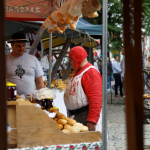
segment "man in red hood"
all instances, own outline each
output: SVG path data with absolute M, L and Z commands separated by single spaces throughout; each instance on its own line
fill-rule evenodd
M 101 114 L 102 104 L 102 78 L 98 70 L 91 64 L 87 61 L 87 53 L 84 48 L 80 46 L 76 46 L 70 50 L 68 60 L 71 65 L 71 68 L 75 70 L 75 74 L 68 84 L 65 92 L 64 99 L 67 108 L 70 114 L 70 115 L 74 115 L 74 118 L 76 121 L 88 126 L 89 130 L 92 131 L 102 131 L 101 124 L 102 112 Z

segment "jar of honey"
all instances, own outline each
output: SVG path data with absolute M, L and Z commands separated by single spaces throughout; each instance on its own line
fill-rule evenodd
M 53 99 L 52 98 L 48 98 L 44 100 L 46 100 L 46 109 L 49 110 L 51 108 L 53 108 Z
M 17 85 L 10 82 L 6 82 L 6 86 L 7 100 L 10 101 L 15 101 L 16 100 L 17 90 L 16 85 L 17 87 Z
M 46 109 L 46 100 L 44 99 L 40 100 L 37 100 L 37 102 L 40 106 L 41 104 L 42 109 Z

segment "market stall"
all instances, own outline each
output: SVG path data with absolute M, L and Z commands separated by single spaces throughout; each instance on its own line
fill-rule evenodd
M 88 127 L 78 123 L 75 119 L 67 118 L 67 112 L 64 105 L 62 100 L 63 92 L 57 95 L 54 103 L 59 109 L 51 112 L 51 108 L 49 109 L 49 113 L 55 113 L 55 117 L 51 118 L 49 116 L 43 109 L 47 109 L 47 107 L 42 106 L 46 104 L 50 101 L 49 97 L 45 97 L 48 99 L 37 99 L 38 104 L 40 104 L 40 108 L 36 106 L 32 103 L 25 100 L 20 100 L 20 98 L 15 101 L 11 99 L 11 100 L 7 102 L 7 108 L 8 124 L 11 129 L 8 133 L 8 137 L 10 137 L 8 141 L 8 147 L 13 148 L 17 147 L 22 148 L 29 147 L 46 146 L 57 145 L 53 147 L 61 148 L 60 145 L 65 145 L 62 147 L 68 147 L 69 143 L 69 149 L 72 144 L 71 150 L 74 144 L 78 147 L 86 148 L 89 147 L 93 147 L 96 149 L 101 149 L 102 136 L 100 132 L 88 131 Z M 59 12 L 59 16 L 57 16 L 58 12 L 59 11 L 55 11 L 49 15 L 42 25 L 29 53 L 32 55 L 39 41 L 46 28 L 50 36 L 50 40 L 53 31 L 57 31 L 61 35 L 66 28 L 66 26 L 70 26 L 71 29 L 75 30 L 78 20 L 79 16 L 83 13 L 87 16 L 93 17 L 97 16 L 97 12 L 101 7 L 98 1 L 85 1 L 82 3 L 75 1 L 68 1 L 62 8 Z M 71 38 L 67 38 L 62 52 L 60 54 L 58 59 L 58 63 L 56 63 L 54 67 L 54 71 L 52 74 L 52 79 L 62 59 L 65 55 L 71 43 Z M 9 11 L 10 7 L 16 8 L 22 11 L 18 6 L 14 6 L 7 3 L 7 11 Z M 61 21 L 64 19 L 61 16 L 62 13 L 66 18 L 65 22 L 66 22 L 65 26 Z M 78 10 L 74 10 L 74 5 L 77 5 Z M 52 49 L 52 42 L 50 42 L 50 46 Z M 81 12 L 80 4 L 83 7 Z M 67 8 L 66 4 L 69 4 L 68 10 Z M 25 11 L 25 13 L 29 13 L 31 11 Z M 66 132 L 67 128 L 66 125 L 68 125 L 68 131 Z M 34 13 L 34 17 L 38 14 Z M 50 53 L 53 51 L 50 49 Z M 76 123 L 79 126 L 75 126 Z M 14 131 L 12 135 L 12 131 Z M 50 63 L 51 66 L 51 60 Z M 48 82 L 51 83 L 51 81 Z
M 55 114 L 57 110 L 57 116 L 53 119 L 48 116 L 53 113 L 48 114 L 44 112 L 46 111 L 41 109 L 43 107 L 36 107 L 35 104 L 28 101 L 19 97 L 16 101 L 7 101 L 7 111 L 8 121 L 7 121 L 11 129 L 7 134 L 8 134 L 8 147 L 11 148 L 22 148 L 22 150 L 27 147 L 37 147 L 42 148 L 42 146 L 46 146 L 47 150 L 49 148 L 53 148 L 57 147 L 59 149 L 63 147 L 70 148 L 70 145 L 72 148 L 77 147 L 93 147 L 99 149 L 103 148 L 102 147 L 102 135 L 98 132 L 91 132 L 93 131 L 88 132 L 87 127 L 82 126 L 82 128 L 76 125 L 81 125 L 74 120 L 69 118 L 68 119 L 66 118 L 65 105 L 60 101 L 60 97 L 62 97 L 63 92 L 59 94 L 57 95 L 60 95 L 56 98 L 56 102 L 54 99 L 54 105 L 59 106 L 59 112 L 57 109 L 53 109 L 55 108 L 50 109 L 50 112 L 55 112 Z M 67 120 L 65 124 L 61 125 L 60 121 L 65 121 L 65 119 Z M 57 123 L 55 122 L 56 118 L 58 118 Z M 69 132 L 65 132 L 65 130 L 69 130 Z M 62 113 L 60 112 L 64 112 L 64 114 Z M 63 128 L 64 125 L 64 130 Z

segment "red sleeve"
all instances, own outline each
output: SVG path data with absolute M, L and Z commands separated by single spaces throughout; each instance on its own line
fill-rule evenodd
M 102 106 L 102 78 L 99 72 L 95 69 L 91 69 L 93 68 L 89 69 L 87 72 L 86 71 L 82 77 L 81 82 L 83 89 L 87 97 L 89 104 L 89 110 L 88 114 L 87 121 L 89 121 L 97 123 L 99 118 L 100 118 L 100 113 Z

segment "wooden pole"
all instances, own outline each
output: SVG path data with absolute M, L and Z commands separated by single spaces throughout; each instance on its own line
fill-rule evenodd
M 123 0 L 123 14 L 124 38 L 125 58 L 125 92 L 126 96 L 125 100 L 126 106 L 126 115 L 127 135 L 127 140 L 128 150 L 143 150 L 143 100 L 142 96 L 143 92 L 142 77 L 142 60 L 141 39 L 141 0 L 135 3 L 135 0 L 134 1 L 133 9 L 132 10 L 134 10 L 134 17 L 132 18 L 130 14 L 132 14 L 131 10 L 130 5 L 130 0 Z M 134 23 L 132 25 L 131 23 L 134 19 Z M 134 30 L 134 33 L 130 32 Z
M 6 106 L 6 78 L 5 61 L 5 18 L 4 18 L 5 16 L 4 11 L 5 13 L 4 6 L 4 0 L 1 0 L 0 3 L 0 33 L 1 33 L 0 36 L 0 44 L 1 48 L 0 61 L 0 93 L 1 97 L 0 104 L 0 121 L 1 119 L 0 128 L 0 149 L 3 150 L 7 150 L 7 125 L 6 121 L 7 123 Z
M 62 61 L 64 56 L 66 55 L 67 51 L 70 46 L 71 42 L 71 40 L 72 39 L 68 38 L 65 43 L 63 49 L 65 50 L 62 50 L 55 64 L 53 69 L 52 74 L 51 80 L 53 80 L 54 77 Z
M 66 80 L 71 70 L 71 66 L 70 63 L 69 63 L 67 68 L 62 78 L 63 81 Z

